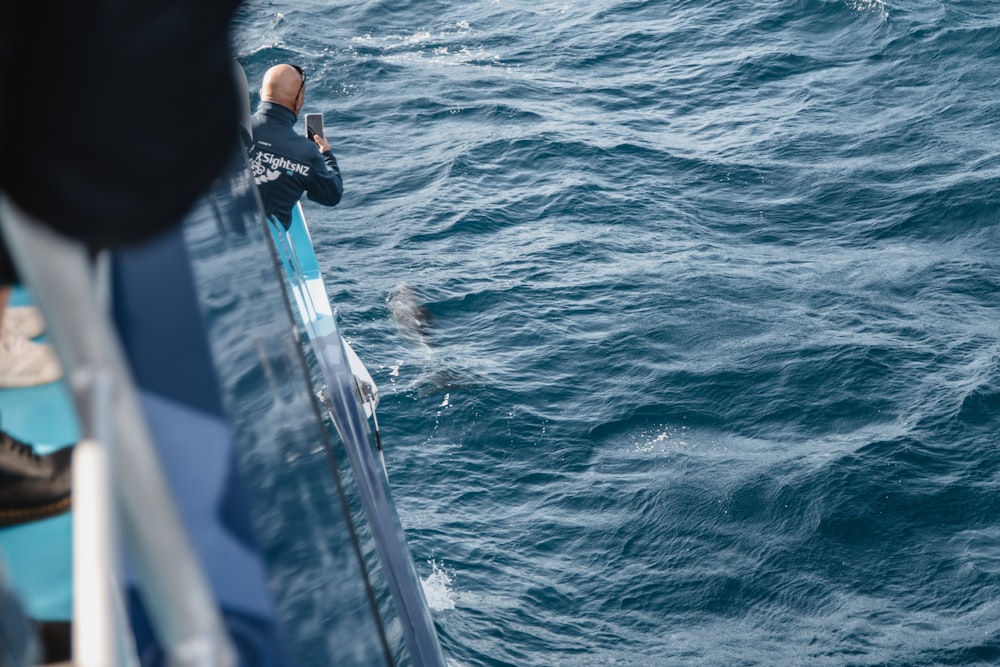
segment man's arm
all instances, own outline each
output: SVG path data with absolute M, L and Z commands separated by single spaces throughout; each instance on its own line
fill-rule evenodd
M 313 138 L 319 151 L 318 158 L 313 160 L 313 166 L 306 189 L 309 199 L 317 203 L 328 206 L 334 206 L 340 201 L 343 191 L 342 178 L 337 163 L 330 146 L 325 137 L 316 134 Z

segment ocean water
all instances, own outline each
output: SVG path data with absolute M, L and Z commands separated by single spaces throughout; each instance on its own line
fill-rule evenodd
M 236 19 L 234 43 L 254 89 L 270 64 L 296 62 L 308 72 L 306 111 L 322 112 L 345 179 L 346 197 L 337 208 L 305 207 L 342 328 L 382 389 L 380 421 L 393 493 L 450 665 L 1000 665 L 1000 17 L 993 0 L 699 0 L 495 0 L 392 2 L 248 0 Z

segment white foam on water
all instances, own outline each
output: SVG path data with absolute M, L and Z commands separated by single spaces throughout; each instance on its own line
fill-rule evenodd
M 884 21 L 888 19 L 888 11 L 883 0 L 849 0 L 847 4 L 852 9 L 859 12 L 868 12 L 880 18 Z
M 433 571 L 425 578 L 420 579 L 429 608 L 434 612 L 450 610 L 455 608 L 455 594 L 451 587 L 452 577 L 433 560 L 429 562 Z

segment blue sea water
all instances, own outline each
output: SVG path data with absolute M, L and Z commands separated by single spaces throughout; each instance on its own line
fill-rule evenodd
M 393 493 L 451 665 L 1000 665 L 1000 8 L 991 0 L 699 0 L 496 0 L 392 2 L 248 0 L 236 19 L 234 43 L 254 89 L 267 66 L 294 61 L 308 72 L 306 111 L 321 112 L 345 178 L 346 198 L 334 210 L 305 204 L 318 252 L 344 330 L 382 388 L 380 420 Z

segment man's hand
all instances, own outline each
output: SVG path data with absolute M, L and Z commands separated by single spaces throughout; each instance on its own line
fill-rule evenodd
M 314 134 L 312 138 L 318 147 L 321 153 L 322 152 L 332 151 L 330 144 L 327 141 L 325 137 L 319 134 Z

